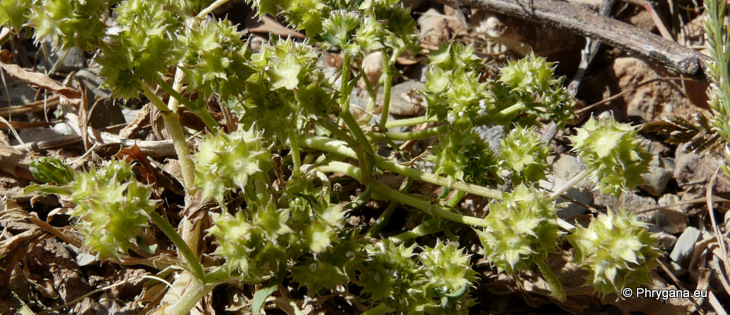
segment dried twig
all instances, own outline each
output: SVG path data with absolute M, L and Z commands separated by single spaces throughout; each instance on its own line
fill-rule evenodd
M 553 26 L 569 30 L 594 39 L 600 40 L 609 45 L 632 52 L 640 56 L 656 62 L 680 74 L 689 76 L 702 81 L 707 81 L 706 66 L 710 58 L 698 52 L 635 27 L 598 14 L 582 6 L 562 1 L 550 0 L 439 0 L 439 2 L 455 7 L 466 6 L 485 10 Z

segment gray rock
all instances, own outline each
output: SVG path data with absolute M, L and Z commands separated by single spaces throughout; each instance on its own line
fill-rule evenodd
M 659 198 L 657 202 L 658 206 L 663 207 L 669 208 L 675 210 L 686 213 L 690 206 L 686 204 L 682 205 L 677 205 L 683 201 L 676 195 L 672 194 L 665 194 Z
M 427 103 L 423 97 L 417 92 L 424 88 L 424 84 L 415 80 L 410 80 L 391 86 L 391 97 L 389 113 L 390 115 L 406 117 L 410 117 L 422 115 L 426 113 Z M 365 109 L 369 100 L 369 96 L 366 92 L 353 89 L 350 99 L 351 104 Z M 384 93 L 381 87 L 377 93 L 377 99 L 376 106 L 382 106 Z
M 549 174 L 547 180 L 540 181 L 540 186 L 548 191 L 556 191 L 564 187 L 574 177 L 587 167 L 576 157 L 566 154 L 564 154 L 557 157 L 552 164 L 553 172 Z M 594 197 L 592 192 L 593 186 L 590 182 L 584 179 L 572 187 L 567 190 L 564 194 L 574 200 L 584 204 L 589 205 L 594 202 Z M 588 209 L 582 205 L 565 198 L 561 197 L 557 199 L 557 203 L 564 207 L 556 213 L 561 218 L 567 220 L 586 213 Z
M 488 125 L 484 125 L 475 127 L 475 131 L 479 134 L 480 138 L 481 138 L 488 142 L 490 149 L 499 155 L 500 149 L 500 143 L 502 139 L 506 134 L 504 126 L 499 125 L 495 126 L 492 124 Z
M 678 145 L 675 155 L 675 160 L 674 177 L 681 188 L 690 192 L 704 192 L 707 184 L 711 178 L 714 172 L 720 164 L 720 160 L 716 157 L 706 153 L 700 154 L 689 152 L 685 153 L 686 144 Z M 720 193 L 730 193 L 730 185 L 724 181 L 718 180 L 715 185 L 715 192 Z
M 47 57 L 44 55 L 43 50 L 39 50 L 36 57 L 39 61 L 38 68 L 43 71 L 50 71 L 55 64 L 63 57 L 63 60 L 56 67 L 54 71 L 61 73 L 67 73 L 84 68 L 86 64 L 85 58 L 82 51 L 79 48 L 75 47 L 70 48 L 67 52 L 63 50 L 52 52 L 52 48 L 50 43 L 45 42 L 46 50 L 49 54 Z
M 32 86 L 13 77 L 5 74 L 5 81 L 7 88 L 7 95 L 6 92 L 6 88 L 0 88 L 0 106 L 17 105 L 33 102 L 37 91 Z M 10 104 L 7 104 L 9 100 Z
M 657 238 L 659 243 L 666 252 L 673 247 L 677 240 L 676 236 L 663 232 L 662 232 L 660 228 L 653 224 L 649 224 L 648 228 L 649 232 L 653 233 Z
M 687 214 L 679 211 L 668 209 L 660 209 L 652 214 L 652 222 L 663 231 L 670 234 L 675 234 L 683 232 L 687 228 L 687 224 L 688 220 Z
M 701 232 L 697 229 L 693 227 L 688 227 L 680 236 L 676 242 L 670 254 L 670 258 L 675 262 L 681 265 L 683 265 L 687 259 L 691 256 L 692 252 L 697 241 L 700 236 Z
M 639 212 L 643 210 L 654 208 L 658 205 L 653 198 L 640 196 L 631 192 L 625 192 L 618 198 L 612 195 L 604 195 L 597 191 L 596 190 L 595 203 L 597 206 L 606 207 L 612 209 L 618 209 L 623 208 L 630 212 Z M 646 214 L 639 214 L 636 218 L 646 221 L 650 220 L 650 216 Z
M 654 196 L 658 196 L 662 193 L 673 176 L 673 169 L 669 168 L 660 156 L 655 155 L 650 164 L 650 168 L 648 173 L 642 174 L 644 184 L 640 186 L 641 189 Z

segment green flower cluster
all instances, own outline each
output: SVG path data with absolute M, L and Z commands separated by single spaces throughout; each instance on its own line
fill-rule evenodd
M 272 39 L 271 43 L 263 46 L 259 52 L 252 55 L 250 62 L 253 73 L 244 84 L 247 93 L 244 98 L 238 99 L 232 103 L 239 117 L 239 121 L 246 129 L 255 126 L 267 136 L 274 134 L 285 140 L 288 131 L 296 124 L 299 115 L 309 115 L 320 116 L 337 111 L 336 92 L 332 87 L 332 83 L 325 79 L 323 70 L 315 66 L 319 56 L 308 43 L 297 43 L 292 40 Z
M 446 44 L 441 46 L 439 50 L 432 52 L 429 56 L 429 69 L 426 74 L 427 82 L 423 94 L 428 102 L 428 115 L 437 117 L 441 120 L 445 120 L 460 129 L 470 129 L 473 125 L 473 118 L 486 115 L 489 110 L 487 100 L 487 83 L 480 83 L 480 76 L 479 72 L 482 68 L 481 59 L 474 55 L 473 46 L 467 46 L 460 44 Z
M 545 59 L 532 56 L 518 61 L 510 62 L 508 66 L 501 69 L 501 75 L 499 79 L 490 83 L 487 90 L 487 84 L 480 81 L 481 59 L 474 55 L 473 47 L 459 44 L 447 44 L 429 55 L 429 69 L 426 75 L 428 81 L 422 92 L 429 104 L 428 113 L 448 122 L 455 127 L 461 129 L 468 129 L 474 126 L 476 118 L 497 117 L 495 122 L 509 127 L 519 117 L 519 123 L 523 125 L 534 125 L 537 118 L 552 119 L 560 125 L 572 118 L 572 107 L 574 103 L 561 85 L 561 80 L 553 78 L 554 66 Z
M 577 135 L 570 137 L 575 150 L 592 171 L 592 175 L 598 182 L 598 186 L 601 192 L 607 194 L 619 195 L 624 191 L 629 191 L 643 182 L 641 175 L 648 171 L 651 156 L 641 144 L 635 129 L 628 124 L 620 124 L 612 119 L 597 120 L 592 118 L 581 127 L 577 129 Z
M 439 143 L 434 148 L 434 155 L 429 158 L 435 165 L 433 171 L 436 174 L 445 175 L 453 180 L 464 181 L 480 185 L 487 185 L 497 183 L 500 179 L 498 175 L 499 169 L 499 161 L 490 148 L 488 143 L 483 139 L 473 130 L 458 131 L 454 130 L 439 137 Z
M 85 50 L 94 50 L 104 36 L 106 25 L 102 22 L 101 17 L 108 5 L 107 0 L 66 1 L 45 0 L 32 4 L 32 17 L 28 24 L 35 28 L 36 43 L 45 40 L 50 41 L 54 46 L 68 49 L 75 46 Z M 15 21 L 13 26 L 17 28 L 20 21 Z M 17 10 L 22 10 L 23 4 Z M 19 12 L 9 12 L 14 15 Z
M 306 31 L 308 37 L 322 43 L 325 47 L 330 46 L 339 47 L 353 56 L 360 52 L 367 53 L 385 47 L 395 50 L 413 49 L 417 42 L 415 21 L 410 17 L 410 9 L 406 9 L 399 0 L 368 0 L 360 2 L 352 1 L 306 0 L 283 1 L 277 0 L 247 0 L 257 9 L 259 17 L 267 14 L 283 16 L 294 28 Z
M 533 54 L 522 59 L 515 61 L 510 61 L 508 65 L 501 69 L 501 74 L 498 80 L 491 83 L 490 93 L 496 110 L 502 110 L 516 106 L 522 110 L 508 113 L 506 121 L 513 121 L 519 117 L 518 122 L 522 125 L 534 125 L 537 118 L 554 121 L 561 126 L 573 118 L 572 109 L 575 103 L 568 95 L 567 91 L 562 85 L 562 78 L 558 79 L 553 78 L 555 65 L 542 57 L 537 57 Z
M 71 200 L 78 205 L 74 209 L 73 217 L 78 219 L 76 224 L 83 239 L 84 246 L 97 253 L 101 259 L 110 258 L 118 258 L 118 252 L 125 252 L 136 244 L 138 235 L 148 226 L 148 213 L 152 211 L 157 207 L 158 203 L 150 199 L 152 189 L 139 183 L 134 177 L 130 165 L 123 161 L 112 160 L 102 164 L 99 169 L 86 172 L 77 172 L 68 186 L 71 190 Z
M 199 98 L 206 100 L 214 95 L 225 101 L 232 95 L 239 95 L 243 93 L 244 81 L 251 75 L 252 71 L 246 63 L 250 57 L 240 33 L 226 20 L 214 21 L 194 19 L 185 30 L 185 34 L 178 36 L 179 44 L 182 50 L 182 68 L 186 75 L 184 82 L 191 88 L 201 94 Z
M 512 182 L 516 185 L 522 183 L 534 184 L 541 180 L 546 178 L 546 172 L 550 166 L 545 161 L 550 154 L 550 150 L 544 143 L 540 142 L 538 134 L 534 128 L 518 126 L 500 141 L 500 162 L 501 166 L 512 171 Z
M 0 26 L 4 26 L 12 28 L 17 32 L 19 32 L 27 21 L 31 18 L 31 6 L 34 2 L 31 0 L 0 0 Z
M 568 239 L 575 249 L 575 261 L 589 271 L 591 279 L 588 279 L 588 283 L 594 286 L 597 292 L 604 294 L 619 292 L 622 288 L 629 287 L 635 288 L 644 283 L 648 283 L 651 270 L 659 264 L 656 259 L 660 254 L 655 236 L 646 230 L 646 224 L 637 220 L 633 215 L 624 210 L 614 211 L 608 210 L 607 214 L 601 214 L 586 228 L 578 226 Z
M 258 185 L 245 195 L 249 207 L 232 215 L 226 213 L 214 216 L 214 226 L 209 230 L 209 234 L 214 236 L 218 247 L 215 253 L 226 259 L 229 272 L 239 272 L 248 278 L 257 280 L 278 274 L 288 264 L 307 254 L 320 255 L 328 257 L 335 261 L 311 261 L 306 266 L 307 270 L 314 269 L 325 279 L 314 279 L 301 268 L 295 277 L 314 284 L 313 290 L 324 288 L 333 289 L 336 285 L 345 283 L 349 277 L 341 278 L 348 273 L 347 264 L 341 265 L 334 263 L 338 261 L 347 261 L 355 256 L 356 247 L 340 240 L 340 232 L 344 224 L 344 210 L 340 204 L 329 204 L 329 195 L 324 192 L 313 194 L 297 193 L 297 195 L 284 195 L 277 200 L 274 194 L 263 185 Z M 344 251 L 346 258 L 339 255 Z M 312 267 L 312 263 L 318 264 Z
M 468 290 L 475 278 L 476 272 L 470 268 L 470 256 L 455 246 L 439 242 L 432 248 L 423 248 L 423 252 L 419 256 L 414 253 L 415 245 L 408 247 L 385 240 L 383 242 L 372 245 L 366 247 L 369 258 L 363 265 L 363 271 L 360 275 L 358 282 L 363 288 L 363 293 L 370 294 L 373 301 L 381 301 L 398 312 L 412 313 L 421 312 L 432 314 L 468 314 L 468 308 L 475 303 L 468 296 Z
M 113 94 L 128 99 L 138 97 L 141 88 L 142 80 L 154 82 L 164 74 L 168 73 L 168 68 L 177 64 L 180 53 L 176 46 L 177 44 L 175 32 L 182 27 L 183 21 L 181 16 L 170 10 L 167 1 L 128 0 L 123 2 L 113 10 L 117 15 L 116 21 L 121 29 L 118 34 L 112 35 L 100 45 L 102 54 L 95 60 L 101 65 L 100 76 L 105 78 L 105 87 L 109 88 Z
M 518 185 L 511 194 L 506 194 L 503 201 L 490 203 L 489 213 L 485 219 L 488 223 L 488 227 L 483 230 L 476 230 L 484 250 L 484 258 L 497 267 L 500 272 L 505 271 L 512 274 L 529 268 L 536 259 L 546 260 L 548 253 L 556 249 L 561 233 L 556 224 L 556 209 L 553 201 L 547 196 L 533 188 L 523 185 Z
M 239 130 L 230 134 L 220 132 L 208 134 L 198 145 L 198 152 L 192 156 L 195 163 L 195 183 L 200 189 L 205 200 L 215 199 L 218 203 L 223 203 L 226 195 L 231 191 L 235 189 L 245 190 L 251 176 L 261 172 L 265 173 L 272 167 L 271 152 L 264 146 L 262 138 L 250 131 Z

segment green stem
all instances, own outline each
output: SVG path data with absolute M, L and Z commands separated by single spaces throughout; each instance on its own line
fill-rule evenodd
M 372 181 L 373 191 L 383 200 L 394 200 L 406 205 L 419 209 L 432 216 L 467 225 L 487 227 L 488 223 L 484 220 L 480 218 L 462 215 L 453 212 L 445 209 L 437 205 L 432 204 L 429 200 L 423 199 L 394 190 L 378 181 Z M 330 162 L 329 164 L 317 167 L 317 169 L 323 172 L 336 172 L 344 174 L 354 178 L 362 183 L 362 171 L 357 167 L 348 163 L 338 162 Z
M 292 157 L 293 169 L 292 171 L 295 176 L 301 173 L 301 158 L 297 135 L 293 128 L 288 129 L 290 145 L 290 150 Z
M 169 110 L 165 103 L 158 97 L 146 83 L 142 82 L 142 87 L 144 95 L 157 107 L 161 114 L 167 130 L 173 142 L 175 150 L 178 156 L 178 160 L 181 168 L 183 179 L 183 183 L 189 195 L 194 195 L 197 190 L 194 183 L 195 179 L 194 166 L 180 121 L 177 114 Z
M 164 314 L 168 315 L 189 314 L 191 309 L 208 293 L 214 289 L 215 284 L 205 284 L 199 279 L 192 277 L 189 281 L 182 297 L 172 305 L 164 309 Z
M 397 243 L 403 242 L 407 240 L 415 238 L 440 232 L 444 232 L 448 237 L 455 237 L 450 231 L 447 226 L 441 227 L 437 222 L 433 222 L 435 219 L 428 219 L 412 230 L 397 235 L 390 238 L 392 240 Z M 452 209 L 457 206 L 466 194 L 465 192 L 457 190 L 453 197 L 447 202 L 447 207 Z
M 436 224 L 432 224 L 431 225 L 429 221 L 425 221 L 419 225 L 411 230 L 399 234 L 388 238 L 395 243 L 398 244 L 409 240 L 427 235 L 438 233 L 443 229 Z
M 369 96 L 369 98 L 368 103 L 366 107 L 366 111 L 370 114 L 374 111 L 377 98 L 377 91 L 376 89 L 366 76 L 363 76 L 363 80 L 365 83 L 367 92 Z M 358 61 L 358 67 L 362 72 L 363 70 L 362 61 Z M 375 82 L 376 85 L 379 82 Z
M 341 73 L 341 87 L 340 104 L 343 112 L 349 112 L 350 108 L 349 100 L 350 94 L 349 96 L 350 91 L 348 86 L 350 73 L 351 59 L 350 55 L 345 51 L 343 49 L 343 59 Z
M 420 116 L 411 118 L 394 120 L 392 121 L 388 121 L 385 126 L 387 128 L 405 127 L 410 126 L 421 124 L 423 123 L 438 122 L 437 117 Z
M 368 231 L 367 236 L 373 238 L 387 225 L 392 215 L 398 207 L 400 203 L 396 201 L 391 201 L 389 205 L 385 210 L 378 218 L 372 226 Z M 399 191 L 406 193 L 410 189 L 413 179 L 407 176 L 401 185 Z
M 565 302 L 567 298 L 566 299 L 566 294 L 560 282 L 551 269 L 547 263 L 545 259 L 538 257 L 535 262 L 538 268 L 547 282 L 549 286 L 551 291 L 556 299 L 561 302 Z
M 203 18 L 207 15 L 209 14 L 217 8 L 222 5 L 229 1 L 230 0 L 217 0 L 199 13 L 197 16 L 199 18 Z
M 392 76 L 390 66 L 390 61 L 387 53 L 387 49 L 383 49 L 381 52 L 383 67 L 383 82 L 384 88 L 383 105 L 381 113 L 381 119 L 378 126 L 381 129 L 385 129 L 387 121 L 389 116 L 389 112 L 391 92 L 392 82 Z
M 442 134 L 448 131 L 448 125 L 442 125 L 437 127 L 431 128 L 425 130 L 408 132 L 387 132 L 383 134 L 377 133 L 371 135 L 376 138 L 385 138 L 393 140 L 405 141 L 410 140 L 416 140 L 428 138 Z
M 151 221 L 169 238 L 182 254 L 188 267 L 192 273 L 197 279 L 202 280 L 206 277 L 202 266 L 198 260 L 197 256 L 196 256 L 188 245 L 177 232 L 173 226 L 159 214 L 153 210 L 148 213 Z
M 477 185 L 470 184 L 423 172 L 419 170 L 389 162 L 381 157 L 375 155 L 375 163 L 378 168 L 396 173 L 426 182 L 442 186 L 460 190 L 473 194 L 499 200 L 503 199 L 501 191 Z M 344 145 L 339 141 L 322 137 L 308 137 L 299 142 L 304 147 L 338 154 L 353 158 L 357 158 L 355 152 Z
M 370 135 L 374 138 L 381 140 L 385 138 L 393 140 L 399 140 L 403 141 L 412 140 L 423 139 L 427 138 L 448 132 L 448 125 L 442 125 L 437 127 L 419 131 L 411 132 L 387 132 L 383 134 L 379 134 L 375 133 Z M 515 104 L 496 113 L 478 117 L 474 121 L 474 126 L 479 126 L 494 122 L 502 121 L 506 119 L 525 108 L 525 104 Z
M 216 130 L 220 126 L 217 122 L 207 110 L 204 106 L 200 107 L 195 104 L 189 99 L 182 95 L 166 82 L 161 78 L 157 78 L 156 83 L 167 93 L 185 106 L 195 114 L 205 123 L 206 127 L 210 130 Z

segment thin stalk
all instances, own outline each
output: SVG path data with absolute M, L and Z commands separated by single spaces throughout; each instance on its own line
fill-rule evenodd
M 423 199 L 394 190 L 378 181 L 372 181 L 373 192 L 385 200 L 394 200 L 421 210 L 427 214 L 432 216 L 467 225 L 487 227 L 488 223 L 484 220 L 480 218 L 462 215 L 452 212 L 432 203 L 428 200 Z M 336 172 L 344 174 L 362 182 L 362 171 L 357 167 L 348 163 L 338 162 L 330 162 L 329 164 L 317 167 L 318 170 L 324 172 Z
M 409 231 L 390 237 L 390 239 L 397 243 L 404 242 L 411 239 L 440 232 L 443 231 L 447 236 L 452 237 L 456 237 L 449 231 L 448 227 L 442 228 L 438 223 L 434 224 L 434 218 L 429 220 L 425 220 L 415 228 L 413 230 Z M 467 193 L 457 190 L 453 197 L 447 202 L 447 207 L 452 209 L 456 207 Z
M 341 73 L 341 87 L 340 104 L 343 112 L 349 112 L 350 108 L 349 99 L 349 88 L 348 86 L 349 82 L 351 58 L 347 52 L 343 50 L 343 59 Z
M 590 169 L 585 169 L 577 174 L 567 183 L 562 187 L 550 195 L 550 200 L 554 200 L 558 198 L 569 189 L 575 185 L 580 181 L 582 180 L 590 174 L 592 170 Z
M 178 156 L 178 160 L 180 164 L 183 178 L 183 183 L 189 195 L 194 195 L 197 190 L 194 183 L 195 179 L 194 167 L 184 133 L 177 114 L 171 111 L 165 104 L 151 89 L 147 84 L 143 82 L 142 87 L 144 95 L 157 107 L 161 114 L 165 123 L 166 128 L 173 142 L 175 150 Z
M 186 264 L 194 276 L 201 281 L 205 278 L 204 270 L 197 257 L 171 224 L 155 211 L 153 210 L 148 213 L 151 221 L 169 238 L 182 254 Z
M 376 134 L 378 133 L 371 134 L 372 137 L 379 140 L 386 139 L 406 141 L 409 140 L 414 140 L 427 138 L 448 132 L 448 125 L 442 125 L 437 127 L 425 130 L 412 132 L 387 132 L 383 134 Z M 502 121 L 507 118 L 526 108 L 524 104 L 515 104 L 496 113 L 478 117 L 474 121 L 474 126 L 479 126 L 494 122 Z
M 565 302 L 567 298 L 564 290 L 562 285 L 551 269 L 547 263 L 545 259 L 539 258 L 535 260 L 535 262 L 539 269 L 549 286 L 551 291 L 557 300 L 561 302 Z
M 366 110 L 368 113 L 372 113 L 375 109 L 375 105 L 377 100 L 377 90 L 369 80 L 366 76 L 363 76 L 363 82 L 364 80 L 366 86 L 366 90 L 369 96 L 368 105 L 367 103 Z M 358 67 L 362 72 L 363 70 L 362 61 L 358 61 Z M 376 87 L 378 82 L 376 82 L 375 81 Z
M 502 192 L 498 190 L 482 186 L 470 184 L 440 176 L 423 172 L 419 170 L 389 162 L 382 157 L 376 156 L 375 163 L 378 168 L 396 173 L 426 182 L 442 186 L 460 190 L 473 194 L 498 200 L 502 200 Z M 334 140 L 322 137 L 308 137 L 299 142 L 304 147 L 334 153 L 357 159 L 355 152 L 343 145 L 341 141 Z
M 292 154 L 293 169 L 292 171 L 295 176 L 301 173 L 301 158 L 299 146 L 298 141 L 298 137 L 293 129 L 294 128 L 290 128 L 288 132 L 289 134 L 290 148 L 291 156 Z
M 385 126 L 387 128 L 391 128 L 404 127 L 416 125 L 424 123 L 438 122 L 438 118 L 434 116 L 430 117 L 426 116 L 415 117 L 411 118 L 388 121 Z
M 215 285 L 213 284 L 205 284 L 199 279 L 195 278 L 191 278 L 183 295 L 177 302 L 164 309 L 164 314 L 168 315 L 189 314 L 191 309 L 208 293 L 214 289 Z
M 404 232 L 388 238 L 392 241 L 397 244 L 402 243 L 406 241 L 427 235 L 438 233 L 443 229 L 437 225 L 430 224 L 426 221 L 409 231 Z
M 392 76 L 390 66 L 390 60 L 387 53 L 386 49 L 383 49 L 381 52 L 383 67 L 383 82 L 384 88 L 383 105 L 381 113 L 381 119 L 378 126 L 381 129 L 385 129 L 389 114 L 390 100 L 391 94 L 392 80 Z
M 374 238 L 388 223 L 392 215 L 400 204 L 399 202 L 395 201 L 391 201 L 389 205 L 379 217 L 368 231 L 366 236 Z M 407 176 L 401 185 L 399 191 L 406 193 L 410 189 L 413 179 Z
M 199 13 L 196 17 L 199 18 L 203 18 L 207 15 L 209 14 L 217 8 L 229 1 L 230 0 L 217 0 Z
M 205 106 L 201 107 L 196 106 L 191 100 L 185 97 L 176 90 L 161 78 L 157 78 L 156 82 L 162 89 L 172 97 L 184 105 L 203 121 L 209 130 L 216 130 L 220 126 L 217 122 L 207 110 Z
M 175 74 L 173 81 L 172 89 L 177 92 L 182 91 L 183 86 L 182 82 L 185 75 L 181 68 L 177 68 Z M 168 108 L 172 111 L 176 113 L 178 112 L 178 108 L 180 104 L 177 98 L 171 96 L 168 100 Z

